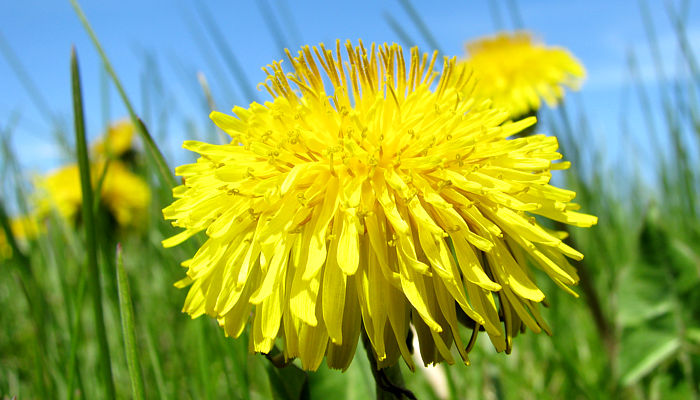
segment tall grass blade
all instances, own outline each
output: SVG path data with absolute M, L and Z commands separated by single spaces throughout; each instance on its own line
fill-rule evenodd
M 165 382 L 161 362 L 158 354 L 158 350 L 155 346 L 152 336 L 152 329 L 148 326 L 144 335 L 146 343 L 148 354 L 156 384 L 155 387 L 157 391 L 159 399 L 164 400 L 168 399 L 167 395 L 168 391 Z
M 92 297 L 96 331 L 99 346 L 102 376 L 104 387 L 105 398 L 112 399 L 116 398 L 111 366 L 111 360 L 106 332 L 102 302 L 102 294 L 99 274 L 96 235 L 96 224 L 93 204 L 93 196 L 86 140 L 80 77 L 76 52 L 74 47 L 71 53 L 71 75 L 76 143 L 82 194 L 82 212 L 86 243 L 86 260 Z
M 493 23 L 496 30 L 501 30 L 504 28 L 504 24 L 500 9 L 498 5 L 497 0 L 489 0 L 489 8 Z
M 229 67 L 234 78 L 243 92 L 247 102 L 251 102 L 257 100 L 257 95 L 252 89 L 251 82 L 247 77 L 240 63 L 235 55 L 231 50 L 217 24 L 205 5 L 205 3 L 199 3 L 197 9 L 209 30 L 210 35 L 228 67 Z
M 118 243 L 116 253 L 117 260 L 116 269 L 119 298 L 119 305 L 125 350 L 128 368 L 132 386 L 133 399 L 140 400 L 145 398 L 144 387 L 140 363 L 136 346 L 134 322 L 133 308 L 127 274 L 124 269 L 121 244 Z
M 272 9 L 266 0 L 258 0 L 256 4 L 261 15 L 265 21 L 265 23 L 271 34 L 275 42 L 277 49 L 281 51 L 282 49 L 291 47 L 290 46 L 288 38 L 280 27 L 282 26 L 276 19 Z
M 200 384 L 198 389 L 203 390 L 203 394 L 202 398 L 209 400 L 213 398 L 212 387 L 210 383 L 210 377 L 212 376 L 209 359 L 209 351 L 208 341 L 206 340 L 205 321 L 200 319 L 197 323 L 195 334 L 197 346 L 197 369 L 199 376 Z
M 405 45 L 409 47 L 414 47 L 417 43 L 402 27 L 388 12 L 384 12 L 382 15 L 385 20 L 389 25 L 390 27 L 403 43 Z
M 278 7 L 280 11 L 279 13 L 284 23 L 287 28 L 287 32 L 291 38 L 294 44 L 298 44 L 302 42 L 302 36 L 295 21 L 294 22 L 293 14 L 287 6 L 288 0 L 283 0 L 281 1 L 276 1 L 276 7 Z
M 22 85 L 28 93 L 29 97 L 34 104 L 40 115 L 45 118 L 47 122 L 51 124 L 56 122 L 56 117 L 48 102 L 35 83 L 27 73 L 27 69 L 22 64 L 16 54 L 7 42 L 0 31 L 0 51 L 3 55 L 14 72 Z
M 687 213 L 688 217 L 682 221 L 685 226 L 687 221 L 695 221 L 697 213 L 695 206 L 696 193 L 694 185 L 695 180 L 694 173 L 694 167 L 691 163 L 682 134 L 682 123 L 680 119 L 681 114 L 673 103 L 672 87 L 668 84 L 663 66 L 663 60 L 657 36 L 648 6 L 645 0 L 640 0 L 640 9 L 643 19 L 643 25 L 645 29 L 656 72 L 666 125 L 671 141 L 673 153 L 669 159 L 673 164 L 675 174 L 672 178 L 682 193 L 678 198 L 677 203 L 683 213 Z M 685 33 L 685 25 L 681 18 L 677 15 L 671 6 L 667 3 L 667 11 L 671 20 L 682 53 L 687 60 L 694 82 L 698 83 L 697 67 L 693 55 L 688 53 L 689 47 Z
M 177 186 L 177 182 L 169 167 L 163 155 L 155 143 L 145 125 L 137 115 L 134 108 L 112 66 L 98 39 L 77 0 L 70 0 L 73 7 L 81 22 L 91 39 L 103 62 L 104 67 L 111 77 L 124 104 L 127 109 L 129 114 L 141 137 L 148 152 L 151 156 L 163 181 L 171 187 Z
M 84 271 L 82 269 L 79 274 L 78 285 L 74 302 L 74 317 L 71 326 L 69 355 L 67 363 L 67 372 L 68 374 L 66 392 L 66 398 L 73 399 L 75 394 L 73 389 L 77 374 L 79 373 L 77 366 L 77 354 L 78 346 L 81 336 L 80 328 L 81 320 L 81 313 L 86 285 L 86 279 Z
M 399 2 L 423 36 L 425 40 L 432 50 L 438 50 L 438 53 L 445 54 L 442 50 L 437 41 L 425 22 L 423 20 L 420 15 L 413 6 L 409 0 L 399 0 Z
M 682 15 L 675 11 L 673 6 L 669 1 L 665 1 L 665 3 L 668 15 L 674 28 L 679 47 L 684 58 L 685 58 L 691 73 L 693 81 L 698 89 L 700 89 L 700 67 L 696 58 L 695 59 L 695 54 L 688 39 L 686 25 L 682 17 Z
M 666 162 L 665 157 L 663 152 L 659 151 L 662 148 L 656 128 L 656 124 L 650 100 L 641 78 L 641 77 L 636 56 L 633 50 L 630 50 L 627 57 L 628 71 L 637 90 L 637 97 L 641 106 L 650 139 L 653 146 L 657 151 L 656 155 L 659 159 L 660 165 L 665 169 Z
M 525 28 L 524 20 L 523 19 L 516 0 L 508 0 L 507 2 L 508 4 L 506 8 L 508 9 L 515 29 L 521 30 Z
M 661 49 L 648 4 L 645 0 L 639 0 L 639 7 L 642 18 L 642 24 L 644 28 L 655 71 L 656 79 L 658 83 L 658 88 L 661 99 L 664 106 L 664 114 L 667 120 L 670 120 L 673 113 L 671 106 L 670 91 L 666 84 L 667 82 L 665 69 L 663 65 L 663 57 L 661 53 Z
M 32 79 L 16 54 L 0 32 L 0 53 L 2 53 L 17 77 L 19 81 L 28 94 L 30 99 L 40 114 L 47 123 L 52 126 L 53 138 L 66 153 L 69 153 L 70 146 L 65 137 L 63 130 L 63 125 L 57 114 L 53 111 L 48 102 L 36 84 Z
M 111 119 L 111 109 L 109 77 L 107 72 L 105 68 L 101 66 L 99 76 L 100 74 L 100 101 L 101 109 L 102 125 L 103 129 L 107 129 L 110 123 Z
M 0 201 L 0 234 L 4 233 L 6 241 L 12 250 L 12 258 L 15 262 L 16 269 L 18 273 L 21 288 L 25 296 L 31 312 L 34 326 L 36 330 L 35 377 L 34 377 L 40 393 L 44 396 L 49 396 L 52 391 L 51 386 L 44 379 L 47 374 L 45 370 L 47 353 L 46 354 L 47 332 L 46 321 L 50 318 L 45 315 L 45 310 L 47 310 L 46 299 L 35 279 L 32 269 L 32 265 L 29 258 L 19 247 L 16 239 L 12 231 L 9 219 L 4 208 L 4 204 Z
M 12 255 L 18 259 L 22 266 L 29 266 L 29 259 L 19 247 L 15 237 L 12 231 L 9 219 L 5 210 L 4 205 L 0 201 L 0 227 L 4 233 L 6 241 L 9 245 L 12 251 Z
M 234 87 L 227 74 L 225 73 L 220 61 L 216 56 L 216 52 L 202 31 L 197 21 L 186 11 L 182 12 L 185 24 L 189 29 L 193 40 L 198 44 L 198 50 L 203 57 L 208 68 L 212 71 L 213 77 L 216 82 L 219 89 L 225 93 L 225 99 L 228 104 L 233 104 L 240 103 L 238 91 Z

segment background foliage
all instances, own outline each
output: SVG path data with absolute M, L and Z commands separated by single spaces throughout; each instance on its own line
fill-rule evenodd
M 620 115 L 620 128 L 627 157 L 612 167 L 601 167 L 605 149 L 591 145 L 592 124 L 575 96 L 556 110 L 541 110 L 538 130 L 559 136 L 564 156 L 574 164 L 570 171 L 557 177 L 560 184 L 578 191 L 583 210 L 600 217 L 597 228 L 572 231 L 571 239 L 587 258 L 577 267 L 591 279 L 578 300 L 557 289 L 548 279 L 538 279 L 551 304 L 545 315 L 555 334 L 551 337 L 529 333 L 517 337 L 512 355 L 496 354 L 483 337 L 470 355 L 472 365 L 441 366 L 404 374 L 408 388 L 420 398 L 525 398 L 588 398 L 699 399 L 700 374 L 700 223 L 698 213 L 700 114 L 698 56 L 692 51 L 682 11 L 687 4 L 668 4 L 667 15 L 649 15 L 645 1 L 638 6 L 647 34 L 645 39 L 653 58 L 657 85 L 644 84 L 635 52 L 629 51 L 627 68 L 631 82 L 624 97 L 627 109 L 641 111 L 649 130 L 628 132 L 629 114 Z M 196 249 L 196 242 L 165 251 L 159 242 L 175 232 L 162 219 L 160 209 L 171 201 L 170 188 L 174 182 L 145 125 L 140 126 L 145 150 L 139 160 L 141 173 L 154 191 L 146 228 L 136 233 L 110 230 L 100 213 L 96 213 L 94 243 L 85 240 L 84 225 L 77 231 L 53 216 L 44 235 L 8 260 L 0 261 L 0 395 L 22 398 L 102 398 L 111 396 L 106 371 L 110 369 L 117 398 L 323 398 L 352 399 L 374 395 L 374 382 L 362 347 L 348 371 L 343 374 L 325 368 L 306 374 L 294 366 L 279 370 L 261 355 L 247 354 L 247 339 L 229 340 L 210 318 L 193 320 L 180 312 L 186 292 L 171 287 L 184 273 L 175 267 Z M 13 121 L 2 121 L 2 188 L 0 222 L 7 225 L 7 208 L 22 214 L 30 210 L 31 179 L 21 170 L 10 143 Z M 654 28 L 658 18 L 669 18 L 674 27 L 681 79 L 667 78 Z M 106 75 L 135 119 L 147 113 L 161 138 L 172 116 L 163 110 L 135 110 L 103 53 Z M 253 87 L 238 74 L 233 53 L 227 53 L 217 26 L 208 20 L 209 46 L 222 52 L 241 89 Z M 82 155 L 72 147 L 74 128 L 56 119 L 54 132 L 69 159 Z M 427 42 L 436 41 L 408 0 L 400 1 L 409 20 Z M 203 99 L 202 114 L 214 106 L 205 78 L 192 87 L 192 96 Z M 193 136 L 210 141 L 220 140 L 212 124 L 202 127 L 191 121 Z M 106 343 L 100 342 L 100 325 L 95 318 L 95 306 L 103 309 Z M 165 94 L 154 85 L 144 85 L 144 95 L 157 100 Z M 650 156 L 639 151 L 639 142 L 652 143 L 651 149 L 670 148 Z M 91 281 L 97 277 L 101 283 L 102 300 L 95 304 Z M 521 24 L 514 1 L 505 2 L 516 26 Z M 95 272 L 87 268 L 86 252 L 95 251 Z M 401 25 L 388 14 L 385 21 L 401 36 Z M 32 77 L 19 71 L 16 78 L 30 82 Z M 285 36 L 271 24 L 271 34 Z M 11 60 L 12 52 L 5 48 L 2 55 Z M 76 86 L 73 99 L 81 98 Z M 77 142 L 85 139 L 78 129 Z M 112 362 L 103 363 L 108 352 Z M 159 80 L 156 68 L 151 79 Z M 77 72 L 73 83 L 81 83 Z

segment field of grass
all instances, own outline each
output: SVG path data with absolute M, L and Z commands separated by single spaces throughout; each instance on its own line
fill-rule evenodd
M 411 372 L 401 363 L 405 384 L 419 399 L 504 399 L 581 398 L 700 399 L 700 157 L 700 73 L 697 54 L 692 52 L 681 9 L 670 5 L 667 16 L 674 25 L 683 80 L 666 79 L 651 16 L 640 1 L 650 51 L 654 56 L 658 85 L 648 86 L 640 79 L 637 55 L 630 51 L 628 107 L 649 119 L 646 132 L 626 132 L 623 115 L 620 128 L 629 152 L 619 166 L 601 170 L 603 151 L 592 138 L 591 123 L 574 94 L 556 109 L 540 110 L 539 129 L 560 138 L 561 151 L 574 167 L 556 177 L 559 185 L 576 191 L 583 210 L 600 218 L 593 229 L 571 229 L 569 239 L 587 258 L 576 264 L 581 276 L 578 299 L 566 294 L 543 275 L 537 281 L 549 300 L 544 316 L 555 334 L 519 334 L 511 355 L 498 354 L 483 336 L 470 354 L 472 365 L 441 365 Z M 81 220 L 76 229 L 54 213 L 48 216 L 44 231 L 35 239 L 18 243 L 8 236 L 13 256 L 0 261 L 0 397 L 21 399 L 128 398 L 354 399 L 374 397 L 375 381 L 362 345 L 350 367 L 344 374 L 327 368 L 325 362 L 317 372 L 304 372 L 294 364 L 279 369 L 263 355 L 249 354 L 247 333 L 235 340 L 226 337 L 214 320 L 205 316 L 194 320 L 180 311 L 187 293 L 172 286 L 185 275 L 178 265 L 192 255 L 202 241 L 201 236 L 173 249 L 164 249 L 160 241 L 177 233 L 162 217 L 162 208 L 171 203 L 175 177 L 139 113 L 121 86 L 95 36 L 93 42 L 104 58 L 106 72 L 136 124 L 143 147 L 132 164 L 151 188 L 151 203 L 140 230 L 120 230 L 100 205 L 99 191 L 84 185 L 96 198 L 84 195 Z M 10 146 L 12 121 L 0 121 L 2 193 L 0 197 L 0 221 L 5 235 L 11 234 L 8 210 L 24 215 L 31 211 L 33 187 Z M 72 59 L 73 99 L 75 124 L 56 125 L 57 138 L 66 148 L 66 153 L 89 177 L 88 148 L 83 127 L 79 54 Z M 668 148 L 652 157 L 640 153 L 632 142 L 650 141 L 655 149 Z M 195 139 L 218 141 L 217 132 L 207 126 Z

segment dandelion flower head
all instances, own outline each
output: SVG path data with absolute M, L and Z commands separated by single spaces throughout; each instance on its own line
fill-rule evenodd
M 92 182 L 95 187 L 102 178 L 100 195 L 100 200 L 120 227 L 135 227 L 139 226 L 150 202 L 150 189 L 143 179 L 129 170 L 125 165 L 118 161 L 108 163 L 100 162 L 91 165 Z M 39 191 L 38 214 L 45 215 L 54 209 L 63 219 L 72 222 L 78 221 L 81 212 L 82 202 L 82 197 L 79 168 L 75 163 L 61 168 L 49 174 L 38 182 Z M 107 170 L 102 179 L 105 166 Z
M 574 89 L 578 88 L 585 73 L 583 66 L 570 52 L 563 48 L 548 47 L 536 40 L 531 33 L 524 31 L 503 32 L 491 37 L 487 37 L 470 42 L 466 45 L 469 56 L 462 64 L 472 66 L 479 82 L 476 88 L 476 96 L 493 100 L 496 105 L 507 109 L 512 117 L 521 117 L 540 108 L 542 98 L 552 108 L 564 97 L 564 86 Z
M 334 51 L 323 46 L 302 49 L 295 57 L 287 50 L 290 73 L 278 62 L 263 68 L 268 78 L 259 85 L 270 93 L 272 101 L 233 109 L 234 116 L 213 111 L 210 118 L 232 138 L 230 144 L 216 145 L 187 140 L 183 147 L 200 154 L 196 162 L 176 168 L 184 183 L 173 190 L 175 201 L 163 210 L 165 218 L 184 231 L 162 242 L 169 248 L 200 232 L 206 232 L 206 240 L 193 257 L 183 263 L 188 275 L 175 286 L 191 285 L 183 309 L 193 317 L 206 314 L 216 318 L 228 336 L 239 337 L 250 318 L 251 351 L 269 353 L 278 339 L 286 359 L 299 358 L 304 369 L 315 370 L 325 358 L 331 368 L 347 369 L 363 328 L 381 367 L 393 364 L 401 357 L 414 367 L 406 341 L 412 324 L 419 338 L 421 355 L 425 363 L 455 362 L 450 349 L 453 343 L 466 363 L 468 337 L 460 336 L 459 321 L 474 320 L 473 340 L 482 325 L 498 351 L 509 349 L 511 333 L 525 326 L 536 332 L 547 328 L 537 308 L 544 298 L 525 262 L 529 259 L 566 290 L 579 279 L 566 257 L 579 259 L 583 256 L 536 222 L 535 214 L 578 226 L 592 226 L 597 218 L 576 212 L 575 193 L 548 185 L 551 170 L 569 167 L 559 161 L 556 138 L 539 135 L 515 139 L 507 138 L 534 123 L 534 118 L 509 123 L 507 113 L 466 95 L 473 81 L 464 68 L 457 75 L 456 60 L 444 58 L 441 74 L 434 69 L 438 54 L 422 54 L 414 47 L 406 59 L 399 45 L 359 46 L 336 44 Z M 498 315 L 505 315 L 505 331 Z
M 135 136 L 135 129 L 133 123 L 129 120 L 122 120 L 110 126 L 102 137 L 93 145 L 94 153 L 99 156 L 110 156 L 118 158 L 133 149 L 133 144 Z
M 18 216 L 20 217 L 15 217 L 10 220 L 10 228 L 15 239 L 18 241 L 24 242 L 30 239 L 36 238 L 39 234 L 41 230 L 39 223 L 31 216 Z M 12 255 L 12 249 L 3 230 L 0 228 L 0 260 L 10 258 Z

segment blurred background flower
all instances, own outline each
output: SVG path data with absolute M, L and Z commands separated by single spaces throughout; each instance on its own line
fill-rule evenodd
M 34 217 L 23 216 L 21 217 L 17 217 L 10 220 L 10 228 L 15 239 L 18 243 L 18 245 L 26 245 L 26 241 L 34 239 L 41 233 L 41 227 Z M 0 229 L 0 260 L 10 258 L 12 255 L 12 248 L 3 230 Z
M 134 152 L 135 128 L 130 120 L 123 120 L 108 127 L 106 132 L 93 146 L 93 154 L 98 158 L 124 158 L 128 157 L 129 153 Z
M 129 171 L 125 165 L 117 161 L 107 164 L 103 162 L 92 165 L 93 184 L 101 188 L 99 195 L 101 203 L 110 215 L 120 227 L 136 227 L 142 224 L 145 213 L 150 203 L 150 189 L 142 178 Z M 77 224 L 81 214 L 82 199 L 78 166 L 73 164 L 59 169 L 41 178 L 37 184 L 38 190 L 36 194 L 37 202 L 37 215 L 46 217 L 53 209 L 63 218 L 73 224 Z
M 150 189 L 144 179 L 130 170 L 128 165 L 135 166 L 134 128 L 130 121 L 122 121 L 108 127 L 103 136 L 92 146 L 94 162 L 91 166 L 92 183 L 94 187 L 99 188 L 99 203 L 106 210 L 111 221 L 115 222 L 118 227 L 125 228 L 145 227 L 144 218 L 150 203 Z M 46 218 L 53 211 L 72 225 L 77 225 L 81 217 L 82 199 L 79 168 L 76 164 L 69 164 L 38 178 L 36 183 L 37 191 L 33 194 L 35 205 L 34 216 L 39 219 Z
M 513 119 L 538 111 L 543 99 L 552 109 L 564 96 L 564 87 L 577 90 L 586 73 L 583 67 L 565 48 L 548 47 L 532 37 L 532 33 L 524 31 L 501 32 L 494 36 L 482 38 L 468 42 L 466 46 L 468 56 L 462 62 L 463 66 L 473 71 L 477 80 L 476 95 L 493 101 L 495 106 L 507 109 Z

